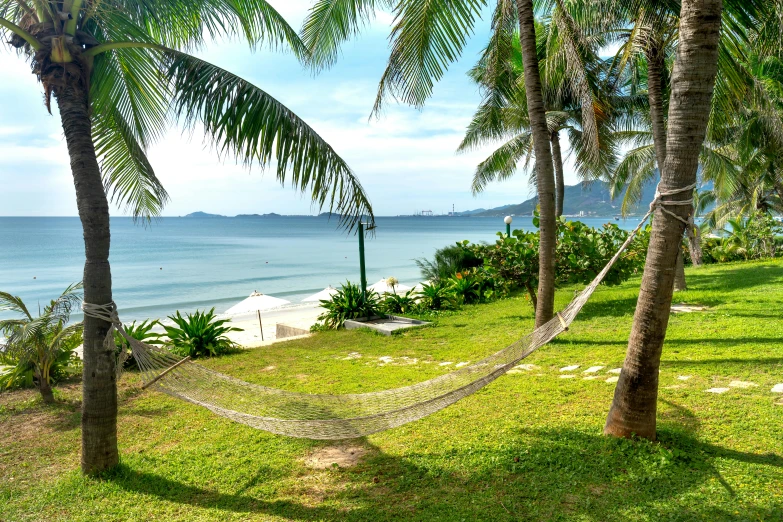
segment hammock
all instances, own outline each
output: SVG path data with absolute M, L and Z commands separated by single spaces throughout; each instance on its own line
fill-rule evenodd
M 509 346 L 480 361 L 444 375 L 409 386 L 370 393 L 335 395 L 298 393 L 249 383 L 209 369 L 172 353 L 163 348 L 146 344 L 131 337 L 124 330 L 113 303 L 103 305 L 83 304 L 84 313 L 111 322 L 112 326 L 106 338 L 106 349 L 114 349 L 113 329 L 117 330 L 129 343 L 140 370 L 144 385 L 178 398 L 208 409 L 216 414 L 249 426 L 277 434 L 300 438 L 334 440 L 356 438 L 396 427 L 422 418 L 447 407 L 493 382 L 539 348 L 567 329 L 609 271 L 635 237 L 649 216 L 658 208 L 684 222 L 682 218 L 662 207 L 660 197 L 679 193 L 694 187 L 657 195 L 648 212 L 600 273 L 569 305 L 551 320 Z M 685 204 L 690 202 L 665 202 L 665 204 Z

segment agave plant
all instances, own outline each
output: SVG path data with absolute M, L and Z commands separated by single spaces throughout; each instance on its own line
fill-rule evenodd
M 135 321 L 129 325 L 124 327 L 126 333 L 131 337 L 139 341 L 149 344 L 163 344 L 162 335 L 151 330 L 160 324 L 158 320 L 149 321 L 145 320 L 137 325 Z M 132 356 L 131 346 L 123 336 L 115 331 L 114 336 L 119 360 L 123 362 L 123 368 L 126 370 L 137 368 L 137 364 Z
M 449 281 L 449 289 L 460 303 L 471 304 L 480 301 L 481 297 L 481 286 L 476 277 L 468 272 L 459 272 L 452 277 Z
M 453 293 L 446 282 L 441 281 L 428 284 L 423 284 L 419 296 L 419 305 L 423 308 L 431 310 L 437 310 L 454 308 L 457 304 Z
M 384 311 L 389 314 L 408 313 L 414 310 L 417 305 L 417 293 L 414 289 L 410 289 L 404 295 L 387 293 L 384 297 L 381 306 Z
M 169 339 L 169 349 L 175 353 L 193 358 L 205 356 L 217 356 L 240 348 L 225 335 L 228 333 L 244 330 L 235 327 L 225 326 L 230 320 L 217 320 L 213 308 L 207 312 L 196 311 L 183 317 L 178 310 L 174 315 L 169 317 L 177 326 L 163 326 Z
M 373 317 L 379 315 L 381 306 L 380 298 L 376 292 L 370 291 L 363 295 L 360 286 L 347 282 L 328 300 L 322 300 L 321 305 L 326 311 L 318 317 L 325 327 L 331 329 L 338 329 L 344 326 L 346 320 L 368 317 Z

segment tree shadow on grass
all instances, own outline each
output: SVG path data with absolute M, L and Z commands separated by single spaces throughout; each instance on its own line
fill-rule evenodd
M 626 520 L 642 514 L 650 520 L 734 520 L 737 503 L 735 487 L 719 473 L 718 461 L 729 460 L 761 467 L 752 471 L 757 474 L 768 468 L 783 469 L 783 457 L 773 454 L 761 455 L 739 451 L 699 441 L 690 432 L 698 428 L 698 420 L 686 409 L 667 402 L 674 410 L 673 419 L 659 433 L 660 443 L 616 439 L 572 429 L 527 429 L 522 419 L 513 430 L 503 432 L 503 438 L 464 447 L 450 443 L 432 452 L 408 452 L 402 458 L 375 451 L 354 468 L 319 471 L 285 470 L 302 481 L 311 473 L 317 475 L 318 483 L 340 483 L 323 498 L 293 498 L 298 494 L 284 491 L 272 497 L 256 486 L 275 476 L 275 470 L 264 468 L 228 493 L 184 483 L 124 465 L 104 477 L 126 491 L 149 495 L 171 502 L 253 516 L 274 516 L 295 520 L 454 520 L 554 520 L 575 519 Z M 777 519 L 783 512 L 783 504 L 753 497 L 742 501 L 743 516 L 760 519 Z M 724 493 L 709 491 L 707 483 L 716 479 L 723 487 Z M 225 469 L 222 473 L 231 478 L 232 469 Z
M 783 265 L 777 264 L 763 264 L 759 263 L 750 270 L 748 265 L 744 265 L 721 268 L 714 268 L 708 273 L 703 273 L 697 270 L 688 272 L 687 279 L 689 290 L 702 290 L 719 289 L 727 291 L 743 290 L 766 285 L 783 278 Z
M 627 298 L 606 300 L 591 300 L 586 303 L 582 309 L 578 317 L 583 320 L 604 317 L 621 317 L 633 315 L 637 302 L 637 296 Z

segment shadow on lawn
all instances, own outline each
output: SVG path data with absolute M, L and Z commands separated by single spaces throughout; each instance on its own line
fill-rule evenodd
M 698 428 L 698 421 L 688 410 L 669 402 L 675 421 L 674 427 L 663 428 L 659 434 L 660 444 L 616 439 L 570 429 L 529 430 L 520 426 L 500 439 L 469 447 L 447 446 L 438 453 L 408 453 L 404 458 L 373 451 L 355 468 L 315 472 L 295 470 L 298 480 L 305 480 L 308 474 L 319 473 L 317 480 L 320 485 L 337 484 L 324 495 L 304 498 L 306 505 L 296 500 L 297 492 L 280 492 L 278 498 L 266 499 L 255 486 L 276 472 L 265 468 L 230 493 L 184 484 L 152 473 L 121 466 L 105 478 L 126 491 L 155 496 L 164 500 L 207 509 L 281 517 L 294 520 L 443 520 L 545 520 L 600 517 L 604 520 L 626 520 L 629 512 L 644 513 L 652 520 L 665 519 L 729 520 L 736 517 L 734 512 L 741 504 L 744 518 L 777 520 L 783 513 L 783 505 L 753 498 L 737 502 L 735 488 L 721 475 L 715 461 L 728 460 L 783 469 L 783 458 L 775 454 L 761 455 L 737 451 L 699 441 L 688 432 Z M 724 493 L 710 492 L 705 488 L 692 492 L 714 478 L 723 486 Z M 226 463 L 223 473 L 228 478 L 236 471 Z

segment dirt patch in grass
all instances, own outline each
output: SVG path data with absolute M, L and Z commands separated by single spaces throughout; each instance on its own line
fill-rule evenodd
M 315 469 L 327 469 L 336 466 L 343 468 L 355 466 L 368 451 L 365 447 L 358 445 L 337 445 L 333 446 L 327 446 L 316 450 L 305 459 L 305 464 L 308 468 Z

